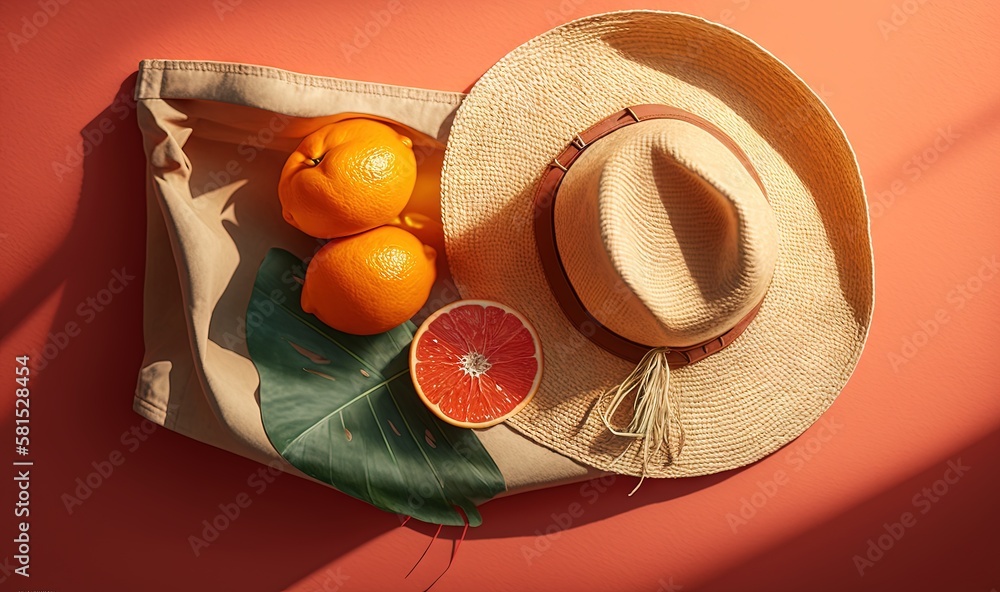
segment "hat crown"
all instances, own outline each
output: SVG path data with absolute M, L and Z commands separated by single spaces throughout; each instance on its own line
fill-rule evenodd
M 624 338 L 652 347 L 682 347 L 710 340 L 731 329 L 761 301 L 770 283 L 778 253 L 777 221 L 758 183 L 737 156 L 710 132 L 685 121 L 660 119 L 641 122 L 616 131 L 594 142 L 582 153 L 563 179 L 555 202 L 554 225 L 559 254 L 568 277 L 581 302 L 596 320 Z

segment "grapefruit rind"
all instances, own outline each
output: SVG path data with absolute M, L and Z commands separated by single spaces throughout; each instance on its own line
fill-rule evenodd
M 537 333 L 530 321 L 519 312 L 508 306 L 498 302 L 486 300 L 471 299 L 452 302 L 431 314 L 420 326 L 415 333 L 410 347 L 409 362 L 411 379 L 418 395 L 426 407 L 441 420 L 458 427 L 473 429 L 482 429 L 496 425 L 517 414 L 531 401 L 539 387 L 544 368 L 541 342 Z M 446 415 L 439 406 L 428 399 L 416 377 L 417 354 L 418 344 L 432 323 L 438 318 L 460 307 L 469 305 L 476 305 L 484 307 L 496 307 L 516 317 L 529 333 L 535 346 L 535 357 L 537 361 L 537 369 L 532 383 L 525 398 L 508 412 L 499 417 L 482 422 L 471 422 L 458 419 Z

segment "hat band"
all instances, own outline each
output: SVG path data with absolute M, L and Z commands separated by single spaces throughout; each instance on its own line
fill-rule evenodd
M 554 209 L 556 194 L 566 173 L 582 152 L 598 139 L 626 126 L 652 119 L 676 119 L 692 124 L 710 133 L 733 153 L 755 181 L 766 198 L 767 193 L 759 176 L 744 151 L 718 127 L 695 114 L 670 106 L 655 104 L 645 104 L 627 107 L 598 122 L 576 136 L 552 162 L 542 177 L 534 199 L 534 221 L 536 244 L 546 279 L 552 292 L 565 316 L 575 328 L 592 342 L 612 354 L 638 364 L 654 346 L 640 344 L 615 332 L 601 323 L 588 311 L 571 283 L 559 254 L 555 236 Z M 731 329 L 716 337 L 692 346 L 663 348 L 670 368 L 677 368 L 697 362 L 724 348 L 735 340 L 746 328 L 756 315 L 762 304 L 763 299 Z

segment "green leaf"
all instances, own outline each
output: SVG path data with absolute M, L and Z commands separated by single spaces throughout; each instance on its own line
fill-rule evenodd
M 347 494 L 387 510 L 436 524 L 459 525 L 465 524 L 455 506 L 460 507 L 473 527 L 482 523 L 476 505 L 505 490 L 505 479 L 473 431 L 449 425 L 430 413 L 416 394 L 409 375 L 408 352 L 415 328 L 409 323 L 375 336 L 356 336 L 336 331 L 302 310 L 299 304 L 300 282 L 306 265 L 288 251 L 271 248 L 259 269 L 247 313 L 248 350 L 260 376 L 260 405 L 265 432 L 279 453 L 293 466 Z

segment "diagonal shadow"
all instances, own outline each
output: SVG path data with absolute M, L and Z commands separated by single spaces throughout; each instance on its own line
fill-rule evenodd
M 0 340 L 4 339 L 65 281 L 92 277 L 96 274 L 107 275 L 108 269 L 94 253 L 95 248 L 102 254 L 110 254 L 112 242 L 123 248 L 115 254 L 127 253 L 133 269 L 141 269 L 141 258 L 133 255 L 142 252 L 142 200 L 131 196 L 127 201 L 122 199 L 123 189 L 142 188 L 142 150 L 131 99 L 137 76 L 135 72 L 124 80 L 111 104 L 80 130 L 84 146 L 95 146 L 83 162 L 85 182 L 87 166 L 116 168 L 116 174 L 109 175 L 103 188 L 107 193 L 103 204 L 91 208 L 81 191 L 80 206 L 71 228 L 50 256 L 0 302 L 0 308 L 5 314 L 0 317 Z M 116 145 L 130 147 L 129 152 L 123 151 L 115 167 L 103 157 Z M 72 176 L 72 164 L 53 162 L 59 165 L 58 174 Z M 99 131 L 101 122 L 109 122 L 113 128 L 110 132 Z M 96 136 L 87 137 L 86 132 L 100 135 L 100 140 L 92 141 Z M 101 236 L 104 231 L 113 231 L 116 236 Z M 116 263 L 123 260 L 120 256 L 106 260 Z
M 888 190 L 894 181 L 902 181 L 908 186 L 923 180 L 940 168 L 940 162 L 947 160 L 961 161 L 960 155 L 974 149 L 981 142 L 988 139 L 1000 124 L 1000 101 L 972 116 L 967 117 L 955 125 L 956 133 L 960 134 L 956 140 L 943 151 L 935 147 L 934 142 L 942 130 L 933 131 L 929 130 L 922 145 L 907 147 L 907 151 L 899 150 L 893 155 L 882 155 L 876 160 L 881 167 L 875 172 L 865 175 L 866 192 L 870 203 L 877 198 L 877 194 Z M 861 160 L 869 161 L 874 160 L 855 147 Z M 933 163 L 921 155 L 929 151 L 934 152 Z M 911 168 L 907 169 L 907 164 L 912 163 L 915 158 L 920 159 L 919 164 L 910 164 Z
M 860 590 L 965 590 L 988 591 L 1000 582 L 1000 567 L 996 562 L 1000 547 L 996 533 L 1000 525 L 1000 512 L 995 504 L 1000 491 L 1000 460 L 995 454 L 1000 448 L 1000 428 L 952 455 L 937 458 L 924 469 L 901 482 L 890 484 L 867 499 L 808 529 L 769 548 L 757 551 L 745 561 L 711 577 L 696 589 L 715 590 L 819 591 Z M 959 461 L 970 470 L 956 482 L 945 488 L 943 480 L 949 463 Z M 886 523 L 898 533 L 902 514 L 910 512 L 914 520 L 898 539 L 889 541 Z M 883 545 L 881 552 L 868 549 L 870 542 Z M 855 556 L 871 562 L 856 565 Z
M 143 354 L 143 292 L 145 256 L 145 160 L 134 108 L 122 118 L 119 95 L 131 96 L 137 75 L 126 77 L 110 105 L 81 128 L 81 134 L 97 129 L 109 117 L 115 125 L 82 161 L 83 179 L 73 226 L 52 256 L 4 301 L 3 332 L 11 331 L 52 291 L 63 286 L 50 331 L 57 335 L 72 321 L 80 328 L 39 371 L 40 355 L 32 355 L 33 416 L 41 419 L 32 434 L 32 456 L 43 469 L 37 479 L 38 518 L 32 511 L 33 550 L 58 570 L 44 570 L 43 588 L 70 589 L 78 581 L 104 581 L 106 589 L 178 590 L 197 582 L 205 589 L 242 590 L 278 590 L 398 524 L 395 518 L 323 486 L 286 475 L 261 479 L 261 465 L 146 423 L 129 408 Z M 203 520 L 211 521 L 242 492 L 252 500 L 210 546 L 195 556 L 188 537 L 203 534 Z M 93 315 L 90 300 L 99 301 L 115 271 L 123 269 L 132 279 Z M 123 460 L 106 476 L 100 476 L 112 454 Z M 107 569 L 108 557 L 128 558 L 112 570 Z M 246 569 L 247 565 L 274 567 L 266 570 Z

